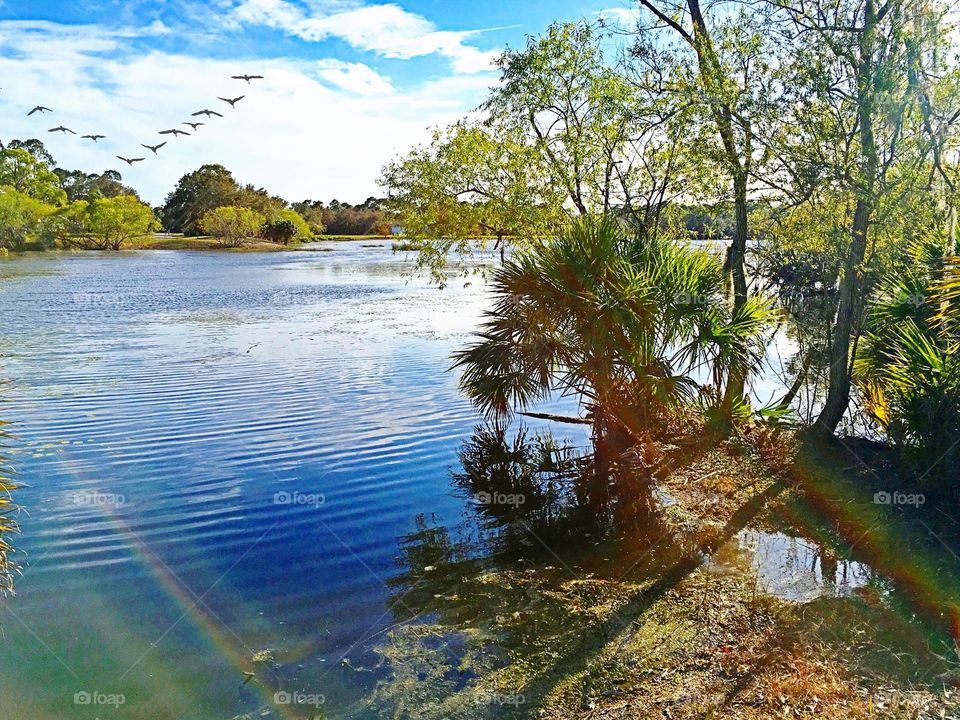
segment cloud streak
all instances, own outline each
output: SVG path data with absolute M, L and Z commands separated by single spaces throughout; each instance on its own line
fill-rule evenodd
M 458 73 L 476 73 L 490 70 L 496 53 L 483 51 L 465 42 L 479 31 L 442 31 L 422 16 L 407 11 L 396 4 L 359 5 L 325 10 L 317 5 L 307 8 L 286 0 L 244 0 L 232 10 L 232 20 L 245 25 L 261 25 L 279 30 L 307 41 L 319 42 L 332 37 L 343 40 L 358 50 L 372 52 L 386 58 L 405 59 L 438 54 L 450 60 L 453 70 Z

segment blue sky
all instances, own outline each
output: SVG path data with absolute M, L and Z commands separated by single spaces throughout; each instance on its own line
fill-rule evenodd
M 360 201 L 380 191 L 376 183 L 380 167 L 398 153 L 427 137 L 429 128 L 451 122 L 479 104 L 496 77 L 489 63 L 504 47 L 522 46 L 526 35 L 540 33 L 552 20 L 592 17 L 601 10 L 629 8 L 626 0 L 405 1 L 321 0 L 0 0 L 0 132 L 3 140 L 29 136 L 43 139 L 62 166 L 92 171 L 118 168 L 149 202 L 159 202 L 179 177 L 206 162 L 223 162 L 241 179 L 294 200 L 308 198 Z M 179 126 L 203 107 L 223 113 L 189 137 L 158 136 L 158 131 Z M 265 75 L 265 80 L 248 86 L 229 77 L 245 72 Z M 25 112 L 38 103 L 52 107 L 54 113 L 27 117 Z M 234 112 L 216 97 L 246 95 Z M 149 157 L 130 169 L 114 156 Z M 60 123 L 77 131 L 78 136 L 47 132 Z M 170 140 L 156 156 L 140 146 Z M 78 135 L 100 132 L 108 137 L 95 144 Z

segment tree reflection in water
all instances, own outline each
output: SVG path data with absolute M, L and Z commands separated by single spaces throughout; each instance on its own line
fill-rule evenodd
M 435 517 L 418 516 L 416 530 L 402 539 L 398 575 L 391 580 L 390 607 L 397 622 L 377 649 L 390 670 L 368 701 L 378 716 L 400 718 L 502 718 L 535 716 L 540 708 L 617 694 L 616 678 L 623 674 L 642 679 L 645 671 L 620 672 L 631 663 L 654 669 L 643 702 L 671 702 L 671 685 L 655 679 L 663 672 L 686 680 L 694 657 L 709 658 L 714 665 L 739 652 L 753 673 L 781 667 L 756 658 L 786 657 L 798 645 L 842 669 L 844 649 L 857 648 L 852 662 L 881 678 L 890 668 L 892 649 L 916 660 L 901 667 L 906 682 L 922 682 L 949 667 L 941 650 L 949 637 L 934 636 L 912 613 L 901 612 L 891 584 L 865 564 L 862 592 L 839 592 L 836 579 L 849 564 L 853 550 L 827 519 L 819 518 L 803 500 L 791 498 L 775 514 L 765 510 L 785 489 L 784 479 L 757 490 L 722 523 L 691 525 L 679 521 L 656 493 L 651 468 L 630 451 L 604 463 L 602 472 L 589 452 L 522 428 L 511 435 L 497 426 L 480 426 L 463 446 L 453 484 L 469 501 L 466 522 L 453 528 L 440 525 Z M 762 591 L 757 568 L 742 547 L 743 532 L 752 526 L 781 528 L 787 535 L 752 530 L 748 533 L 775 550 L 800 536 L 812 537 L 813 566 L 788 568 L 801 583 L 821 578 L 808 603 L 787 604 Z M 742 692 L 750 683 L 722 687 L 730 679 L 717 676 L 715 692 Z M 680 448 L 665 464 L 687 462 L 692 451 Z M 779 671 L 789 678 L 794 666 L 787 661 Z M 830 649 L 821 657 L 809 647 Z
M 374 702 L 401 717 L 432 717 L 427 706 L 439 717 L 524 717 L 533 698 L 504 696 L 500 682 L 485 682 L 525 663 L 532 667 L 550 667 L 569 657 L 602 647 L 624 622 L 596 609 L 627 608 L 641 590 L 663 575 L 664 564 L 676 566 L 689 550 L 668 531 L 653 495 L 650 475 L 628 454 L 609 464 L 609 473 L 598 472 L 590 454 L 561 443 L 549 434 L 533 434 L 522 428 L 512 436 L 496 426 L 480 426 L 461 450 L 461 469 L 452 475 L 455 487 L 471 499 L 467 529 L 457 534 L 426 516 L 417 517 L 417 530 L 402 539 L 401 573 L 392 580 L 391 609 L 400 624 L 383 651 L 393 670 L 393 681 L 381 684 Z

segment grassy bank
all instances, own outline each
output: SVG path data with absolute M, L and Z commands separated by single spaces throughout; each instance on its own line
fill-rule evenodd
M 257 240 L 248 242 L 238 247 L 225 247 L 218 243 L 216 239 L 204 236 L 190 237 L 178 234 L 172 235 L 159 234 L 132 239 L 125 244 L 123 250 L 179 250 L 202 251 L 251 252 L 278 252 L 303 249 L 300 244 L 283 245 Z

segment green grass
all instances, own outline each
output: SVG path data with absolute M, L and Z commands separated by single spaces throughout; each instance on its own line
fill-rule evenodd
M 394 252 L 403 251 L 420 251 L 424 245 L 420 242 L 408 240 L 392 243 L 392 248 Z

